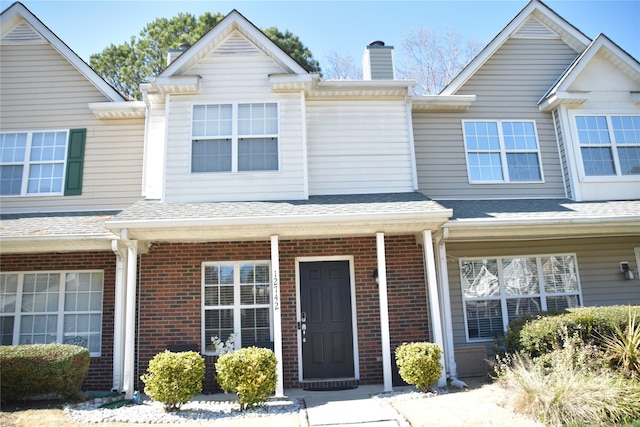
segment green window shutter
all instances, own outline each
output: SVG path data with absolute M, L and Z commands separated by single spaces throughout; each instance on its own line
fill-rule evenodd
M 82 192 L 82 179 L 84 158 L 84 154 L 86 134 L 86 129 L 71 129 L 69 133 L 68 149 L 67 158 L 64 196 L 75 195 L 80 195 Z

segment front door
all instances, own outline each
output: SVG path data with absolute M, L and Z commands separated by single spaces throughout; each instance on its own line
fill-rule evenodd
M 354 361 L 349 261 L 324 261 L 320 262 L 300 262 L 300 288 L 302 341 L 303 380 L 317 379 L 354 377 Z

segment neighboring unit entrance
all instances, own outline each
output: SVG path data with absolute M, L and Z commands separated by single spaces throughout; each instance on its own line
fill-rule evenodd
M 302 356 L 304 380 L 334 378 L 345 378 L 354 377 L 354 364 L 350 272 L 349 261 L 323 261 L 321 262 L 299 262 L 300 282 L 301 326 L 303 330 Z

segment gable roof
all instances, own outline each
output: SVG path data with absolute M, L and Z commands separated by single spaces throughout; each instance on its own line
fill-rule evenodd
M 223 40 L 236 30 L 249 40 L 288 73 L 297 74 L 310 74 L 306 70 L 278 46 L 260 30 L 235 9 L 234 9 L 195 43 L 186 50 L 163 71 L 159 74 L 160 78 L 180 75 L 193 66 L 198 62 Z
M 575 80 L 594 58 L 598 53 L 602 52 L 607 60 L 614 66 L 636 83 L 640 88 L 640 63 L 634 58 L 603 34 L 600 34 L 568 68 L 558 80 L 539 101 L 540 110 L 545 111 L 551 111 L 558 105 L 564 102 L 579 103 L 586 101 L 588 97 L 588 93 L 583 92 L 579 93 L 568 93 L 569 89 Z M 640 97 L 635 102 L 640 102 Z
M 582 53 L 590 43 L 590 39 L 539 0 L 531 0 L 507 26 L 440 92 L 441 95 L 454 95 L 503 44 L 512 36 L 536 38 L 537 37 L 556 37 L 561 39 L 578 53 Z
M 20 2 L 16 2 L 0 14 L 0 26 L 2 43 L 19 43 L 44 41 L 48 43 L 55 49 L 79 72 L 111 101 L 118 102 L 126 101 L 126 98 L 110 85 L 100 76 L 85 62 Z

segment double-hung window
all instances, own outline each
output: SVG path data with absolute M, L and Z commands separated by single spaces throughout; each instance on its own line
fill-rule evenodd
M 474 183 L 534 182 L 541 182 L 543 178 L 538 140 L 534 121 L 463 121 L 463 127 L 469 182 Z
M 0 274 L 0 335 L 2 345 L 61 343 L 71 343 L 83 345 L 89 349 L 91 356 L 101 356 L 103 285 L 103 271 L 71 271 L 57 272 L 21 272 Z
M 14 132 L 0 133 L 0 196 L 43 195 L 81 195 L 81 189 L 84 149 L 86 129 L 73 129 L 71 130 Z
M 580 304 L 581 297 L 576 257 L 572 254 L 559 254 L 553 255 L 460 259 L 460 270 L 467 337 L 469 341 L 490 340 L 503 334 L 511 320 L 525 314 L 576 307 Z
M 216 336 L 222 343 L 226 342 L 231 334 L 235 334 L 235 348 L 245 347 L 253 345 L 264 346 L 269 344 L 273 339 L 270 290 L 270 263 L 266 261 L 248 261 L 244 262 L 207 262 L 202 264 L 203 342 L 203 348 L 210 353 L 214 352 L 213 340 Z
M 640 116 L 589 115 L 575 116 L 576 129 L 585 176 L 613 176 L 640 175 Z
M 193 105 L 191 173 L 228 172 L 277 171 L 279 167 L 278 140 L 278 109 L 276 103 L 242 103 L 238 104 L 221 104 Z

